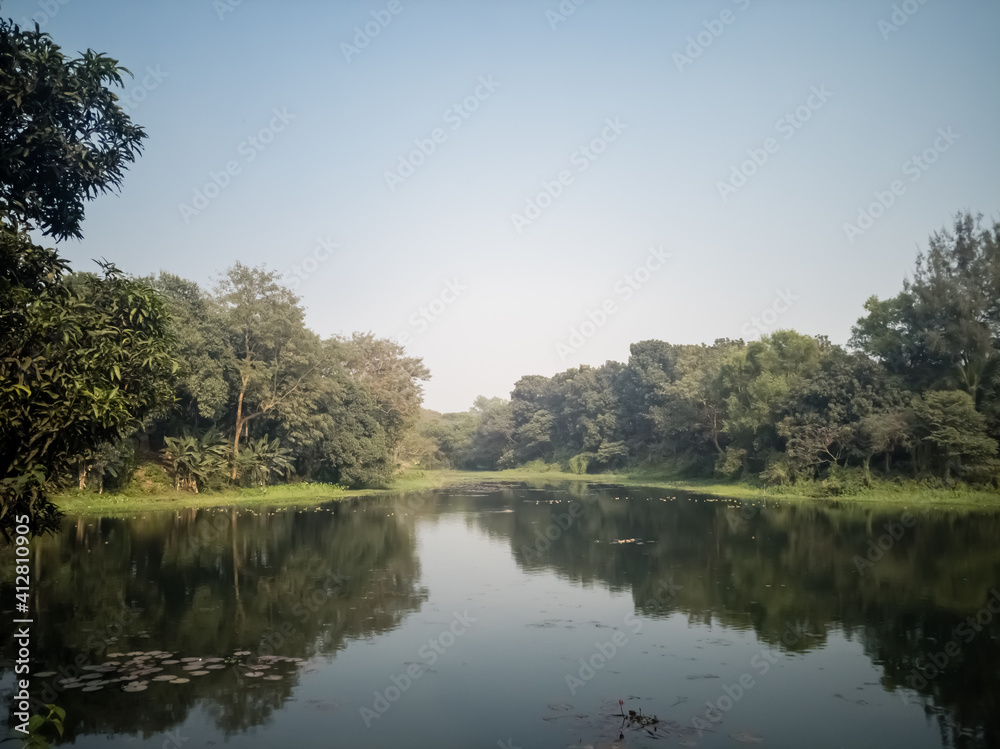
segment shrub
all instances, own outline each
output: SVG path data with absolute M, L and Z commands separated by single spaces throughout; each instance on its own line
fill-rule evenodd
M 736 448 L 729 446 L 724 451 L 718 458 L 715 465 L 715 471 L 720 477 L 732 479 L 742 474 L 745 468 L 747 451 L 741 448 Z

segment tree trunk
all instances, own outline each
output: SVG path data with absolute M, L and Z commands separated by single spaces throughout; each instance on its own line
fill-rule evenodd
M 242 408 L 247 379 L 243 378 L 241 382 L 241 389 L 238 398 L 235 429 L 235 434 L 233 450 L 233 464 L 231 474 L 231 480 L 235 481 L 237 477 L 237 460 L 239 448 L 240 436 L 243 424 Z
M 80 461 L 78 468 L 78 487 L 81 491 L 85 489 L 86 485 L 86 466 L 84 461 Z

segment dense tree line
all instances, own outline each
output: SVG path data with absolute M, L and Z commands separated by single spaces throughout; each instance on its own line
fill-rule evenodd
M 266 485 L 279 478 L 336 482 L 354 486 L 386 484 L 396 469 L 399 444 L 419 413 L 423 382 L 430 375 L 419 359 L 406 356 L 399 344 L 367 334 L 323 339 L 307 328 L 298 298 L 282 285 L 274 272 L 237 263 L 228 270 L 210 294 L 193 282 L 165 273 L 142 281 L 161 295 L 170 317 L 169 330 L 179 365 L 175 407 L 153 421 L 138 435 L 144 449 L 161 450 L 176 486 L 196 490 L 233 484 Z M 132 443 L 126 441 L 119 453 L 131 456 Z
M 616 469 L 639 463 L 668 466 L 679 474 L 748 478 L 774 484 L 820 479 L 835 485 L 850 473 L 867 483 L 875 472 L 994 484 L 1000 475 L 997 447 L 1000 423 L 1000 222 L 984 229 L 981 218 L 959 214 L 952 229 L 932 234 L 927 251 L 919 256 L 913 276 L 897 296 L 884 300 L 871 297 L 846 349 L 827 340 L 783 329 L 754 341 L 720 339 L 709 345 L 679 345 L 653 340 L 632 344 L 628 362 L 579 367 L 548 377 L 529 375 L 517 381 L 509 401 L 480 398 L 467 414 L 425 414 L 408 449 L 423 464 L 485 469 L 507 468 L 538 460 L 581 473 Z
M 73 273 L 55 249 L 40 245 L 37 238 L 81 238 L 85 202 L 121 187 L 126 169 L 141 153 L 145 132 L 128 117 L 114 91 L 130 73 L 111 58 L 91 50 L 68 58 L 47 34 L 0 19 L 0 533 L 26 523 L 34 532 L 56 528 L 59 514 L 47 496 L 70 483 L 100 490 L 108 483 L 127 485 L 141 460 L 164 465 L 175 486 L 190 489 L 237 484 L 267 485 L 281 476 L 356 484 L 385 484 L 395 468 L 399 444 L 418 413 L 427 368 L 394 343 L 366 334 L 324 340 L 306 328 L 298 299 L 267 269 L 233 265 L 211 293 L 169 273 L 146 279 L 130 278 L 103 260 L 98 273 Z

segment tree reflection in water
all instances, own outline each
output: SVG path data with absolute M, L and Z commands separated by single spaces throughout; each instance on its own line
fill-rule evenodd
M 34 547 L 35 672 L 67 666 L 83 653 L 86 663 L 104 663 L 110 652 L 168 651 L 179 657 L 225 657 L 248 651 L 241 661 L 266 664 L 268 655 L 302 658 L 332 657 L 354 639 L 378 636 L 396 628 L 430 596 L 421 585 L 416 540 L 418 525 L 457 515 L 471 529 L 507 543 L 523 573 L 552 572 L 569 583 L 630 593 L 637 613 L 654 619 L 680 614 L 690 621 L 753 632 L 763 644 L 803 654 L 823 646 L 833 631 L 860 642 L 871 661 L 882 670 L 882 687 L 919 703 L 938 720 L 944 746 L 1000 746 L 1000 613 L 975 622 L 978 629 L 956 629 L 983 610 L 1000 584 L 1000 513 L 914 512 L 916 520 L 874 564 L 859 567 L 855 560 L 904 511 L 834 503 L 745 505 L 725 500 L 698 500 L 654 490 L 595 487 L 574 483 L 554 487 L 492 484 L 393 497 L 368 497 L 305 510 L 193 510 L 117 519 L 78 518 L 68 521 L 60 535 L 37 540 Z M 151 684 L 140 710 L 125 711 L 107 692 L 64 691 L 57 701 L 71 713 L 67 735 L 126 733 L 151 736 L 177 727 L 198 704 L 227 735 L 259 725 L 284 706 L 297 687 L 300 669 L 273 666 L 282 679 L 245 678 L 248 669 L 227 667 L 181 684 Z M 957 641 L 942 668 L 930 668 L 951 641 Z M 4 601 L 13 600 L 10 578 L 3 583 Z M 4 637 L 9 669 L 11 638 Z M 791 622 L 798 634 L 786 637 Z

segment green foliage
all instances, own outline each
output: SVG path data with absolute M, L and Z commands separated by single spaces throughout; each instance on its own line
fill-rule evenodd
M 375 414 L 384 432 L 387 446 L 394 458 L 398 456 L 398 449 L 405 435 L 415 424 L 419 416 L 422 394 L 421 382 L 429 379 L 430 373 L 419 358 L 405 356 L 403 347 L 387 339 L 378 339 L 369 333 L 365 334 L 355 333 L 348 339 L 338 339 L 345 371 L 372 394 L 377 410 Z
M 416 427 L 408 432 L 400 449 L 400 459 L 420 468 L 460 468 L 465 467 L 473 435 L 477 425 L 477 420 L 473 411 L 457 413 L 442 414 L 422 408 Z
M 248 435 L 252 421 L 266 417 L 280 418 L 283 412 L 300 409 L 308 404 L 307 383 L 317 372 L 317 337 L 305 328 L 299 300 L 288 288 L 281 285 L 276 273 L 263 267 L 253 268 L 237 262 L 223 274 L 215 290 L 222 330 L 228 338 L 231 357 L 225 364 L 235 398 L 232 480 L 237 480 L 241 439 Z
M 82 237 L 80 226 L 84 216 L 84 202 L 120 186 L 125 168 L 138 157 L 145 133 L 128 118 L 111 88 L 125 86 L 121 73 L 129 73 L 111 58 L 89 49 L 78 58 L 67 58 L 47 33 L 20 28 L 8 20 L 0 19 L 0 214 L 9 222 L 36 229 L 58 240 Z
M 515 421 L 511 402 L 496 398 L 488 399 L 480 395 L 476 400 L 471 412 L 475 425 L 470 444 L 461 455 L 460 463 L 462 467 L 480 470 L 493 470 L 500 468 L 512 467 L 515 463 L 513 448 L 515 444 L 514 439 Z
M 983 228 L 981 216 L 960 213 L 955 217 L 952 231 L 943 230 L 930 236 L 929 249 L 918 257 L 913 279 L 904 283 L 904 291 L 895 298 L 882 301 L 873 296 L 866 304 L 867 316 L 859 320 L 853 331 L 852 345 L 882 362 L 889 372 L 900 377 L 911 390 L 942 389 L 961 389 L 973 396 L 978 406 L 997 424 L 997 396 L 1000 385 L 1000 262 L 1000 222 L 995 221 L 991 228 Z
M 196 493 L 208 485 L 221 482 L 228 472 L 229 454 L 228 446 L 213 429 L 197 438 L 190 435 L 166 438 L 164 453 L 175 490 L 183 488 L 189 489 Z
M 747 452 L 745 449 L 733 446 L 727 446 L 724 450 L 718 457 L 715 464 L 715 472 L 719 477 L 730 479 L 740 477 L 745 473 L 747 464 Z
M 932 448 L 931 460 L 942 466 L 945 481 L 949 481 L 953 470 L 962 475 L 970 470 L 977 471 L 986 466 L 993 467 L 996 461 L 998 442 L 986 435 L 986 417 L 977 411 L 972 396 L 966 392 L 956 390 L 952 391 L 929 391 L 913 399 L 911 406 L 916 418 L 916 437 Z
M 871 485 L 871 481 L 863 469 L 856 467 L 845 467 L 838 465 L 833 465 L 823 479 L 810 488 L 810 495 L 819 497 L 847 496 L 854 496 L 866 493 Z
M 137 465 L 136 449 L 131 439 L 124 439 L 116 443 L 104 442 L 94 449 L 88 460 L 80 461 L 80 488 L 95 485 L 99 495 L 107 488 L 118 490 L 126 488 L 130 482 Z
M 561 472 L 561 467 L 556 463 L 549 463 L 543 460 L 538 459 L 527 462 L 520 466 L 521 470 L 530 473 L 557 473 Z
M 834 347 L 823 359 L 818 372 L 798 385 L 790 394 L 785 415 L 777 426 L 778 434 L 786 440 L 785 451 L 791 468 L 796 474 L 813 478 L 823 469 L 830 466 L 845 465 L 848 460 L 862 458 L 867 466 L 873 454 L 886 451 L 906 441 L 905 436 L 890 432 L 891 423 L 887 419 L 888 414 L 898 413 L 903 403 L 902 394 L 878 364 L 861 355 L 852 355 Z
M 288 476 L 292 467 L 292 451 L 280 446 L 280 441 L 276 438 L 269 440 L 264 437 L 248 442 L 247 446 L 235 459 L 237 477 L 244 483 L 259 487 L 264 487 L 271 483 L 272 475 Z
M 28 734 L 22 741 L 22 749 L 48 749 L 52 741 L 56 741 L 64 735 L 64 724 L 66 713 L 64 709 L 53 704 L 46 704 L 46 712 L 32 715 L 28 722 Z
M 162 412 L 173 402 L 172 382 L 176 366 L 166 328 L 166 315 L 161 299 L 152 289 L 119 273 L 113 266 L 105 266 L 103 275 L 84 274 L 68 277 L 63 283 L 38 291 L 15 288 L 11 305 L 0 309 L 0 428 L 0 491 L 6 516 L 13 512 L 32 515 L 40 531 L 56 520 L 45 493 L 73 474 L 80 461 L 92 461 L 102 443 L 117 443 L 133 434 L 147 416 Z
M 624 442 L 620 441 L 614 442 L 602 442 L 592 460 L 592 465 L 596 467 L 600 470 L 614 470 L 622 467 L 626 464 L 628 457 L 628 450 Z
M 770 452 L 781 447 L 778 423 L 788 408 L 796 390 L 819 371 L 823 357 L 828 355 L 829 347 L 823 339 L 809 337 L 791 331 L 783 330 L 730 352 L 723 361 L 720 377 L 726 398 L 726 410 L 723 425 L 731 441 L 744 450 L 749 464 L 761 467 Z
M 185 444 L 193 452 L 195 445 L 183 441 L 186 434 L 204 431 L 229 435 L 225 459 L 229 483 L 262 486 L 288 476 L 354 486 L 384 486 L 390 482 L 399 460 L 413 458 L 407 451 L 438 453 L 430 439 L 418 448 L 414 431 L 422 396 L 421 382 L 430 375 L 419 359 L 408 357 L 398 344 L 366 334 L 322 340 L 305 326 L 299 299 L 280 283 L 279 275 L 263 267 L 251 268 L 238 263 L 224 273 L 213 294 L 204 293 L 195 283 L 163 273 L 151 281 L 166 295 L 173 317 L 182 369 L 177 394 L 178 409 L 152 426 L 148 435 L 182 454 Z M 212 464 L 197 473 L 179 463 L 175 474 L 178 485 L 193 489 L 222 485 L 218 456 L 208 452 Z
M 789 456 L 779 453 L 774 453 L 767 461 L 764 470 L 760 472 L 759 477 L 765 486 L 779 486 L 791 484 L 795 476 L 795 471 L 790 462 Z
M 27 514 L 34 532 L 53 529 L 59 517 L 46 495 L 82 462 L 104 461 L 105 471 L 115 464 L 101 444 L 119 444 L 144 418 L 170 403 L 174 368 L 163 307 L 157 295 L 145 285 L 123 277 L 111 264 L 102 264 L 103 274 L 67 276 L 68 266 L 54 250 L 35 246 L 28 233 L 34 230 L 58 240 L 80 237 L 85 202 L 120 186 L 126 167 L 138 156 L 145 133 L 127 117 L 111 88 L 124 85 L 116 60 L 90 50 L 75 59 L 66 57 L 48 35 L 0 19 L 0 529 L 6 534 L 16 515 Z
M 587 454 L 579 454 L 570 458 L 568 463 L 569 469 L 572 473 L 579 474 L 586 474 L 590 459 Z
M 173 479 L 162 464 L 151 462 L 141 462 L 136 468 L 129 483 L 130 493 L 136 493 L 142 495 L 149 495 L 162 494 L 171 490 L 174 485 Z
M 175 343 L 176 354 L 179 364 L 176 414 L 181 424 L 196 424 L 203 420 L 211 423 L 223 417 L 230 395 L 225 369 L 234 361 L 231 336 L 225 326 L 216 300 L 193 282 L 162 272 L 157 276 L 141 279 L 164 296 L 170 316 L 169 330 Z

